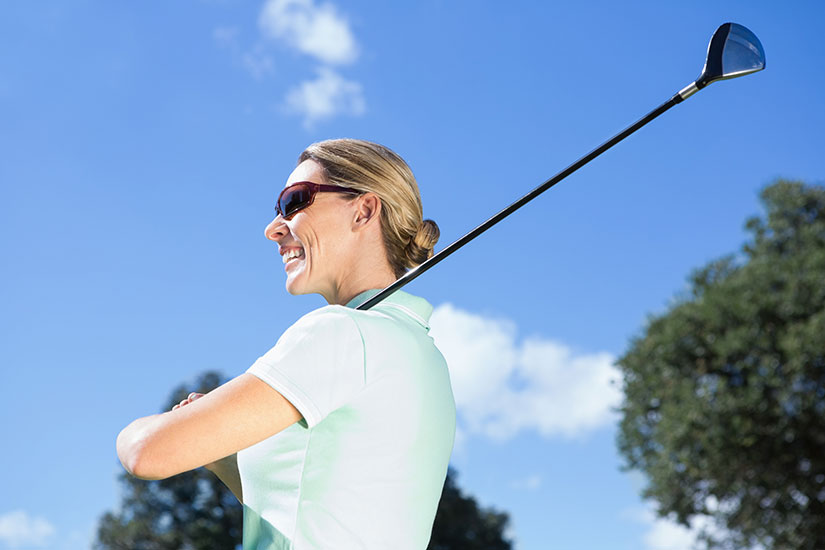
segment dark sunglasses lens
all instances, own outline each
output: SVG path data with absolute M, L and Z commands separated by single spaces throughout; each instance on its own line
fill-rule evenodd
M 307 206 L 311 200 L 311 191 L 308 186 L 300 185 L 294 185 L 285 190 L 280 199 L 278 206 L 283 217 L 288 218 L 298 211 Z

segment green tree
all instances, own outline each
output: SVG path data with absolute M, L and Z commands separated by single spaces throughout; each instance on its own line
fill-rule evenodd
M 707 530 L 701 542 L 709 548 L 743 548 L 759 545 L 770 550 L 825 549 L 825 188 L 781 180 L 761 191 L 766 216 L 749 219 L 746 226 L 751 235 L 740 253 L 713 262 L 692 274 L 690 291 L 675 302 L 664 315 L 650 318 L 641 336 L 634 339 L 618 363 L 623 372 L 625 396 L 618 445 L 627 467 L 645 472 L 648 482 L 643 494 L 657 503 L 660 515 L 673 517 L 685 525 L 694 517 L 711 516 L 717 528 Z
M 450 467 L 435 518 L 432 535 L 427 550 L 510 550 L 513 544 L 505 535 L 509 520 L 508 514 L 489 508 L 480 508 L 474 498 L 463 494 L 456 482 L 457 473 Z
M 202 468 L 163 480 L 151 481 L 140 480 L 124 472 L 119 477 L 123 498 L 118 511 L 105 513 L 99 521 L 95 550 L 232 550 L 240 547 L 242 540 L 242 507 L 232 493 L 212 474 Z M 472 497 L 464 495 L 455 483 L 455 471 L 449 470 L 438 509 L 428 550 L 510 550 L 512 544 L 503 536 L 509 520 L 507 514 L 488 508 L 480 508 Z M 169 410 L 192 391 L 207 393 L 225 381 L 219 373 L 210 371 L 201 375 L 193 386 L 181 385 L 173 391 L 163 411 Z

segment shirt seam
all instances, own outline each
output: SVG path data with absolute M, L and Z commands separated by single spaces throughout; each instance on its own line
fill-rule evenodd
M 265 382 L 284 395 L 285 398 L 298 409 L 294 402 L 303 405 L 309 415 L 299 410 L 304 417 L 309 416 L 308 423 L 311 419 L 313 426 L 319 422 L 322 413 L 315 402 L 301 390 L 299 385 L 294 382 L 289 376 L 276 366 L 260 357 L 248 370 L 252 374 L 261 379 Z M 269 370 L 277 372 L 280 378 L 271 377 L 266 370 L 260 370 L 255 367 L 259 363 L 266 366 Z
M 301 473 L 298 485 L 298 498 L 296 504 L 296 511 L 292 530 L 292 535 L 289 546 L 290 550 L 294 549 L 295 540 L 297 539 L 297 527 L 299 523 L 299 517 L 301 514 L 301 506 L 303 499 L 303 484 L 306 473 L 306 466 L 308 451 L 314 432 L 314 428 L 309 428 L 309 433 L 307 437 L 303 452 L 301 468 Z
M 367 362 L 366 353 L 367 353 L 364 335 L 357 317 L 350 312 L 348 308 L 345 309 L 346 314 L 354 324 L 360 338 L 362 351 L 362 377 L 364 385 L 359 392 L 362 391 L 367 384 Z

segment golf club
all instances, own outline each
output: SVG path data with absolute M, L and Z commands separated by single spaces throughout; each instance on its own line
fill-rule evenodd
M 414 268 L 372 297 L 355 308 L 361 310 L 369 309 L 389 295 L 425 272 L 485 231 L 518 209 L 657 117 L 674 106 L 680 103 L 712 82 L 746 75 L 765 69 L 765 57 L 763 48 L 757 37 L 747 27 L 734 23 L 725 23 L 716 30 L 709 43 L 705 65 L 699 78 L 678 92 L 672 97 L 646 115 L 534 189 L 462 237 L 443 249 L 421 264 Z

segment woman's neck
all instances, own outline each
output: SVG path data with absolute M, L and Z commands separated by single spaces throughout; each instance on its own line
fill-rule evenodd
M 329 305 L 345 305 L 362 292 L 372 289 L 382 289 L 394 282 L 396 278 L 392 269 L 384 256 L 381 261 L 371 261 L 364 257 L 344 273 L 329 295 L 322 293 Z

